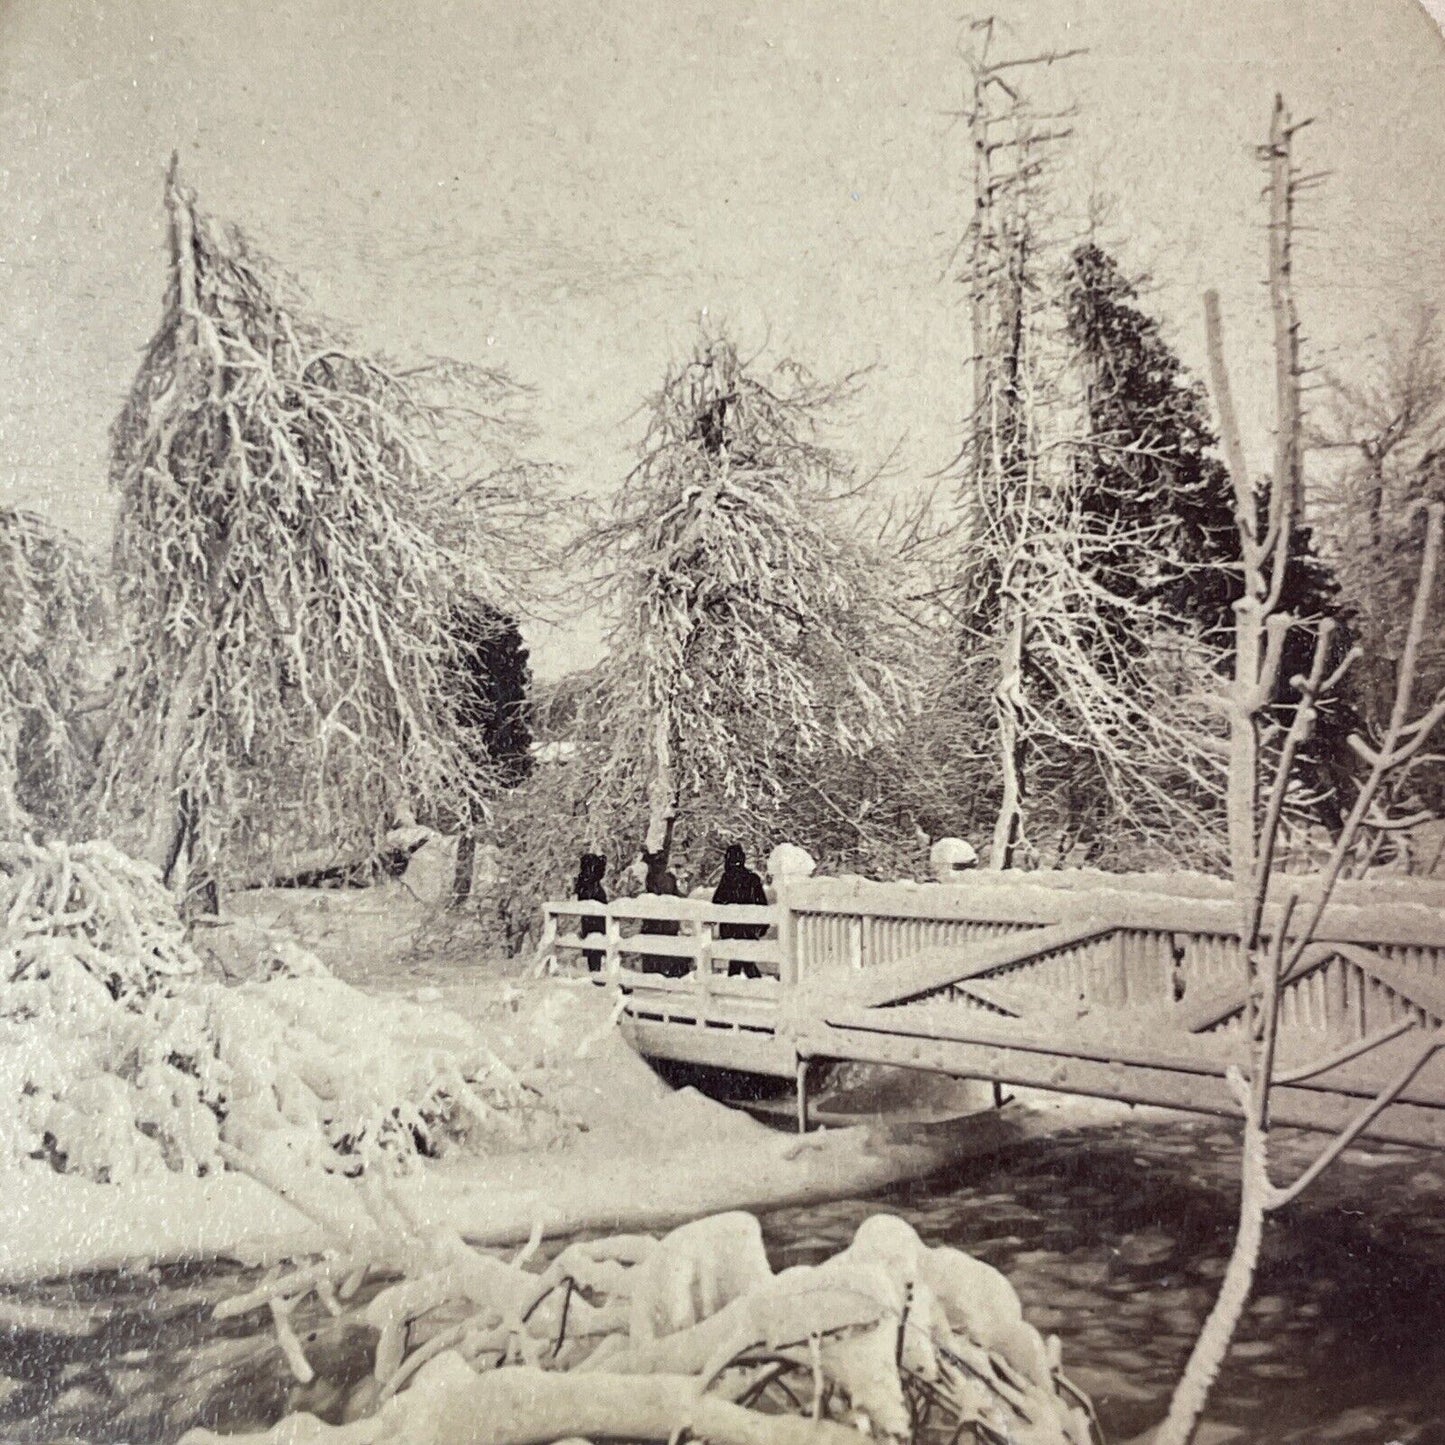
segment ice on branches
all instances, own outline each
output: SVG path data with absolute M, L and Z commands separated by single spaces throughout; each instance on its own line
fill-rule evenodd
M 597 526 L 578 546 L 600 575 L 596 588 L 616 622 L 609 636 L 609 663 L 582 681 L 574 732 L 582 750 L 573 774 L 587 791 L 569 811 L 611 857 L 629 855 L 644 817 L 648 849 L 671 848 L 674 822 L 685 861 L 700 867 L 725 840 L 770 847 L 791 796 L 814 789 L 900 733 L 916 702 L 911 661 L 919 639 L 898 607 L 882 557 L 860 535 L 855 516 L 868 485 L 845 456 L 822 440 L 850 386 L 819 383 L 793 362 L 772 365 L 744 358 L 726 336 L 703 335 L 688 360 L 670 370 L 656 396 L 638 461 Z M 503 849 L 521 876 L 556 875 L 562 854 L 538 859 L 536 843 L 520 831 Z
M 1016 1293 L 999 1272 L 955 1248 L 926 1246 L 904 1220 L 880 1214 L 863 1222 L 850 1246 L 817 1266 L 771 1271 L 756 1218 L 732 1212 L 687 1223 L 660 1240 L 634 1235 L 571 1244 L 543 1269 L 480 1254 L 458 1240 L 432 1242 L 432 1262 L 375 1297 L 357 1313 L 379 1334 L 374 1375 L 340 1427 L 309 1425 L 306 1438 L 332 1445 L 401 1440 L 420 1445 L 485 1438 L 489 1445 L 540 1445 L 580 1437 L 647 1441 L 707 1440 L 717 1445 L 841 1445 L 862 1440 L 915 1445 L 962 1441 L 1032 1445 L 1087 1445 L 1097 1437 L 1089 1402 L 1060 1374 L 1058 1340 L 1045 1340 L 1025 1321 Z M 283 1319 L 306 1294 L 355 1273 L 356 1260 L 340 1259 L 309 1267 L 221 1308 L 226 1315 L 269 1307 Z M 299 1438 L 295 1417 L 263 1435 L 229 1438 L 274 1444 Z M 206 1445 L 221 1437 L 195 1430 L 187 1445 Z
M 89 652 L 103 631 L 104 615 L 99 585 L 78 544 L 39 516 L 24 510 L 0 505 L 0 715 L 0 835 L 27 827 L 54 826 L 63 821 L 88 782 L 86 748 L 79 731 L 77 714 L 89 687 Z
M 0 844 L 0 1169 L 41 1163 L 103 1183 L 165 1171 L 207 1175 L 230 1165 L 274 1180 L 317 1170 L 355 1175 L 371 1164 L 393 1168 L 452 1149 L 549 1140 L 564 1126 L 463 1019 L 401 1000 L 377 1000 L 336 980 L 293 947 L 281 975 L 229 988 L 202 974 L 175 907 L 155 871 L 98 842 L 79 845 Z
M 113 828 L 133 831 L 143 855 L 170 876 L 180 860 L 201 878 L 279 835 L 290 844 L 321 836 L 338 845 L 366 842 L 402 807 L 480 816 L 493 786 L 474 732 L 451 704 L 452 603 L 473 596 L 513 616 L 526 601 L 547 545 L 548 473 L 518 458 L 517 390 L 502 373 L 448 361 L 403 368 L 358 351 L 341 331 L 305 309 L 284 277 L 246 242 L 205 215 L 173 169 L 167 188 L 172 263 L 164 312 L 113 432 L 112 482 L 121 495 L 113 560 L 129 642 L 102 769 L 100 805 Z
M 202 965 L 186 941 L 184 926 L 156 874 L 102 840 L 74 845 L 0 841 L 0 983 L 4 988 L 4 1011 L 12 1017 L 24 1007 L 25 991 L 46 983 L 59 988 L 71 971 L 85 972 L 116 1002 L 149 998 L 162 980 L 197 973 Z

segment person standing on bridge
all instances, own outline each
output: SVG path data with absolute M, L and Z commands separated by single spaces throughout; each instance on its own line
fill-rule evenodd
M 592 853 L 583 853 L 580 859 L 579 870 L 574 887 L 574 897 L 579 901 L 607 904 L 608 898 L 603 884 L 606 868 L 606 857 Z M 584 938 L 605 932 L 606 922 L 602 915 L 581 915 L 579 933 Z M 601 971 L 604 955 L 601 951 L 587 950 L 584 955 L 589 972 Z
M 666 867 L 665 852 L 650 853 L 644 849 L 641 859 L 645 866 L 644 892 L 649 895 L 664 897 L 681 897 L 681 891 L 675 874 Z M 690 970 L 687 959 L 665 955 L 647 955 L 642 957 L 642 971 L 673 978 L 683 977 Z M 681 926 L 677 920 L 661 919 L 644 919 L 638 931 L 643 935 L 673 937 L 680 936 Z
M 738 844 L 727 846 L 724 857 L 724 870 L 712 899 L 714 905 L 739 905 L 765 907 L 769 901 L 760 876 L 747 867 L 745 850 Z M 721 923 L 716 933 L 720 940 L 753 941 L 761 939 L 767 933 L 767 924 Z M 741 976 L 758 979 L 762 974 L 755 961 L 729 960 L 728 977 Z

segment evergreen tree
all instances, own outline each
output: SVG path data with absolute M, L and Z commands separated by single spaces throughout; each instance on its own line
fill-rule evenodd
M 480 598 L 472 597 L 455 604 L 452 613 L 454 711 L 462 733 L 468 740 L 468 752 L 478 777 L 494 779 L 501 788 L 512 789 L 523 783 L 532 772 L 532 732 L 529 701 L 531 674 L 528 651 L 515 620 Z M 459 838 L 452 901 L 459 904 L 471 894 L 475 862 L 477 813 L 469 810 Z
M 1130 545 L 1092 550 L 1088 563 L 1104 595 L 1156 611 L 1159 628 L 1197 633 L 1221 671 L 1233 665 L 1234 603 L 1242 593 L 1233 487 L 1216 447 L 1203 388 L 1187 372 L 1152 318 L 1138 307 L 1138 288 L 1098 244 L 1087 241 L 1072 253 L 1065 301 L 1068 333 L 1083 374 L 1088 439 L 1080 457 L 1079 505 L 1100 533 L 1131 537 L 1152 520 L 1156 542 L 1152 557 L 1140 557 Z M 1312 812 L 1333 831 L 1339 827 L 1341 798 L 1349 791 L 1352 768 L 1348 737 L 1360 719 L 1342 699 L 1322 707 L 1314 736 L 1300 757 L 1300 772 L 1313 796 Z M 1341 611 L 1338 586 L 1328 565 L 1317 553 L 1309 527 L 1294 526 L 1279 607 L 1303 623 L 1336 616 Z M 1289 632 L 1273 701 L 1286 718 L 1295 695 L 1291 679 L 1308 670 L 1313 644 L 1312 629 L 1296 627 Z M 1105 606 L 1100 613 L 1113 636 L 1099 655 L 1140 654 L 1161 639 L 1127 619 L 1120 605 Z M 1334 644 L 1339 661 L 1348 643 L 1341 628 Z
M 1233 602 L 1239 594 L 1237 533 L 1233 512 L 1233 489 L 1209 425 L 1205 395 L 1161 335 L 1158 322 L 1139 309 L 1137 289 L 1108 254 L 1092 241 L 1073 250 L 1066 291 L 1066 326 L 1083 374 L 1088 439 L 1080 454 L 1080 504 L 1085 514 L 1115 528 L 1125 539 L 1152 525 L 1157 546 L 1152 557 L 1140 558 L 1126 545 L 1094 552 L 1090 566 L 1109 595 L 1157 606 L 1162 618 L 1193 627 L 1223 655 L 1232 647 Z M 1133 635 L 1117 639 L 1133 651 L 1147 642 L 1134 628 Z

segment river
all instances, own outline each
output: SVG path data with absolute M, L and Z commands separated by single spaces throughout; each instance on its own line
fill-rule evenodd
M 1093 1396 L 1108 1441 L 1125 1442 L 1158 1419 L 1217 1286 L 1232 1237 L 1237 1133 L 1206 1121 L 1155 1120 L 1026 1140 L 930 1181 L 869 1198 L 770 1211 L 762 1221 L 775 1266 L 812 1262 L 840 1248 L 867 1214 L 885 1209 L 908 1217 L 927 1241 L 964 1247 L 1008 1274 L 1034 1323 L 1062 1338 L 1065 1369 Z M 1445 1445 L 1445 1165 L 1403 1149 L 1352 1154 L 1269 1228 L 1266 1253 L 1248 1314 L 1213 1398 L 1204 1445 L 1343 1442 L 1347 1445 Z M 324 1332 L 310 1347 L 319 1378 L 309 1386 L 295 1385 L 283 1368 L 264 1313 L 220 1324 L 209 1317 L 214 1302 L 255 1279 L 254 1272 L 213 1265 L 78 1276 L 4 1292 L 10 1321 L 0 1338 L 0 1438 L 8 1442 L 168 1442 L 197 1422 L 224 1429 L 259 1428 L 291 1407 L 331 1416 L 370 1363 L 361 1338 L 334 1344 Z M 1279 1135 L 1280 1177 L 1289 1176 L 1319 1141 Z

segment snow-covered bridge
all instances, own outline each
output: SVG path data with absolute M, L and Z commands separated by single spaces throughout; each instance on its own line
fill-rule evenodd
M 583 950 L 603 954 L 599 981 L 623 994 L 623 1024 L 636 1048 L 651 1057 L 794 1078 L 805 1124 L 808 1065 L 821 1059 L 869 1062 L 1220 1115 L 1239 1113 L 1225 1073 L 1247 1062 L 1245 989 L 1238 906 L 1222 881 L 1193 876 L 974 873 L 962 884 L 881 884 L 852 879 L 794 879 L 768 908 L 723 907 L 692 900 L 643 897 L 602 904 L 548 903 L 542 950 L 558 967 L 583 969 Z M 1341 884 L 1284 987 L 1271 1114 L 1276 1123 L 1336 1131 L 1351 1127 L 1378 1139 L 1445 1147 L 1445 888 L 1402 881 Z M 719 938 L 722 924 L 767 925 L 768 935 L 754 942 Z M 574 932 L 580 915 L 605 918 L 605 932 L 583 939 Z M 687 974 L 674 979 L 654 970 L 658 959 L 686 959 Z M 638 932 L 646 919 L 676 922 L 676 937 Z M 741 976 L 732 961 L 755 965 L 761 977 Z M 1283 917 L 1277 908 L 1266 913 L 1266 933 Z

